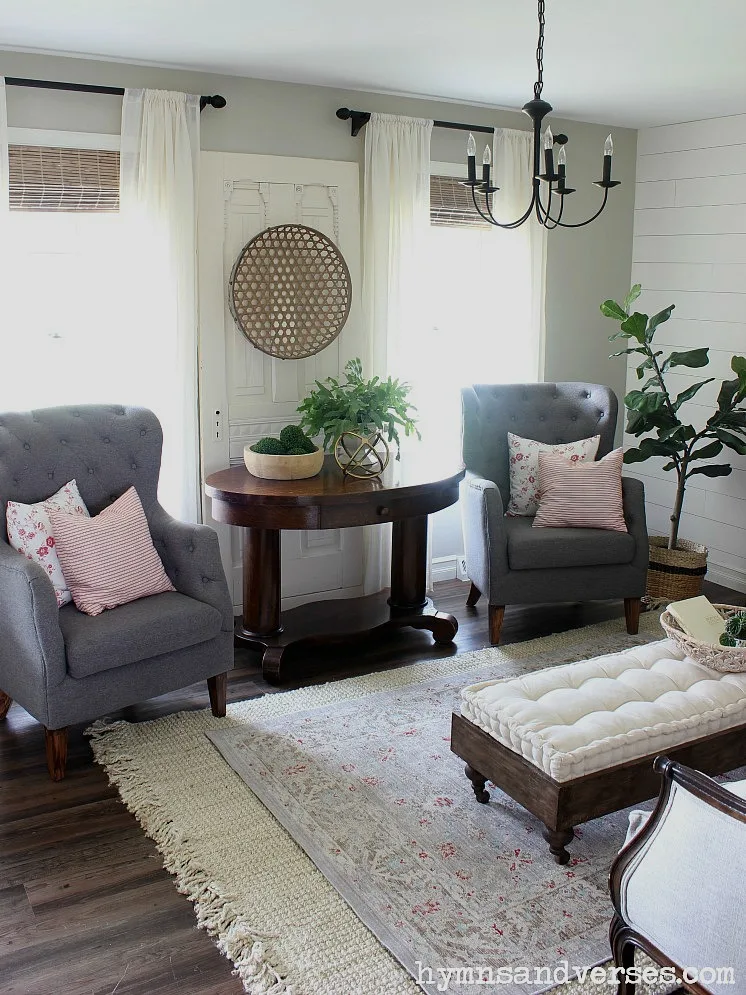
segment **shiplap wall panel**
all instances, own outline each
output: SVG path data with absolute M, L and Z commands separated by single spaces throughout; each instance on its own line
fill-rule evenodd
M 729 264 L 746 264 L 746 234 L 703 235 L 655 236 L 643 236 L 637 235 L 633 237 L 633 261 L 648 262 L 667 262 Z
M 739 294 L 746 285 L 746 264 L 670 263 L 636 263 L 638 279 L 648 290 L 684 291 L 689 293 L 693 285 L 701 290 L 719 293 L 733 292 Z
M 737 205 L 742 203 L 746 172 L 742 169 L 739 173 L 728 175 L 674 180 L 674 204 L 670 205 L 666 203 L 653 204 L 649 206 L 679 206 L 683 207 L 730 204 Z M 663 182 L 650 184 L 651 187 L 661 187 Z
M 687 151 L 693 149 L 710 149 L 720 146 L 746 144 L 746 115 L 731 116 L 648 129 L 641 131 L 638 138 L 638 154 L 643 155 Z
M 635 211 L 635 231 L 639 236 L 652 235 L 687 235 L 742 234 L 746 233 L 746 206 L 730 205 L 686 207 L 676 206 L 667 208 L 661 207 L 655 210 L 647 209 Z
M 743 173 L 746 159 L 746 144 L 693 149 L 684 151 L 638 155 L 637 178 L 639 182 L 718 176 Z
M 638 307 L 650 314 L 674 303 L 674 317 L 658 329 L 655 342 L 667 350 L 709 346 L 711 363 L 704 369 L 676 369 L 669 381 L 675 393 L 700 380 L 716 376 L 717 382 L 703 387 L 694 400 L 681 407 L 682 418 L 700 427 L 711 412 L 721 379 L 732 378 L 729 361 L 734 353 L 746 355 L 746 114 L 645 130 L 639 134 L 632 279 L 645 288 Z M 746 458 L 725 450 L 718 461 L 731 463 L 735 471 L 728 477 L 710 479 L 698 474 L 689 480 L 680 535 L 707 545 L 710 551 L 709 577 L 746 592 Z M 628 472 L 645 482 L 649 532 L 667 535 L 676 482 L 675 474 L 662 471 L 663 459 L 630 466 Z M 634 369 L 640 357 L 631 356 L 628 365 L 628 390 L 640 386 Z M 638 442 L 625 434 L 625 447 Z

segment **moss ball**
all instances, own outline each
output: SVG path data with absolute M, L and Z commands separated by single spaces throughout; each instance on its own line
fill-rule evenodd
M 306 439 L 305 434 L 298 425 L 292 424 L 284 427 L 280 433 L 280 440 L 286 445 L 290 447 L 299 447 Z
M 739 612 L 727 620 L 725 628 L 728 635 L 738 639 L 746 639 L 746 612 Z
M 317 447 L 313 441 L 296 425 L 287 425 L 280 433 L 280 440 L 290 449 L 300 449 L 302 454 L 307 454 L 315 452 Z
M 299 447 L 292 447 L 287 450 L 287 455 L 296 456 L 302 455 L 306 455 L 309 453 L 306 449 Z
M 264 437 L 250 447 L 252 451 L 260 454 L 271 455 L 286 455 L 288 451 L 288 447 L 283 442 L 276 438 L 270 437 Z

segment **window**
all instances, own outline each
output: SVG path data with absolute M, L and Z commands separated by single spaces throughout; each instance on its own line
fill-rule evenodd
M 427 307 L 431 318 L 428 342 L 418 344 L 419 364 L 412 355 L 408 368 L 423 370 L 415 386 L 424 440 L 431 455 L 436 452 L 443 458 L 460 458 L 460 388 L 475 383 L 536 381 L 538 365 L 532 323 L 531 269 L 522 234 L 498 229 L 483 220 L 475 210 L 469 189 L 461 185 L 458 177 L 448 176 L 436 163 L 431 181 L 431 223 L 425 258 Z
M 2 240 L 0 346 L 5 361 L 0 368 L 0 410 L 26 409 L 62 404 L 107 403 L 152 404 L 158 393 L 158 377 L 167 364 L 157 342 L 144 326 L 141 309 L 153 294 L 144 257 L 147 248 L 119 212 L 119 151 L 109 148 L 65 147 L 63 133 L 53 133 L 54 144 L 33 144 L 33 132 L 26 141 L 17 141 L 17 131 L 9 148 L 10 211 Z M 98 136 L 70 136 L 92 145 Z M 111 136 L 100 136 L 102 145 L 111 144 Z

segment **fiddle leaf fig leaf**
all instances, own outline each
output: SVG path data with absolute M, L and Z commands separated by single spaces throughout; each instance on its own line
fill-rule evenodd
M 609 299 L 601 304 L 600 307 L 601 313 L 605 316 L 623 321 L 627 316 L 626 310 L 614 301 Z
M 709 348 L 706 347 L 682 352 L 672 352 L 662 367 L 662 373 L 677 366 L 684 366 L 690 368 L 700 368 L 709 364 Z
M 733 356 L 731 362 L 731 368 L 737 375 L 740 381 L 746 377 L 746 357 L 738 356 Z
M 746 442 L 734 434 L 724 429 L 718 427 L 714 429 L 714 433 L 720 441 L 740 455 L 746 455 Z
M 698 382 L 680 393 L 673 402 L 673 407 L 675 411 L 678 411 L 682 404 L 694 397 L 699 390 L 708 383 L 713 382 L 714 378 L 709 378 L 703 381 Z
M 692 453 L 690 458 L 699 460 L 702 459 L 711 459 L 718 455 L 723 450 L 723 444 L 720 440 L 715 440 Z
M 650 318 L 647 326 L 645 338 L 646 342 L 650 343 L 652 341 L 656 328 L 670 318 L 675 305 L 671 305 Z
M 635 390 L 628 393 L 625 397 L 625 405 L 629 408 L 638 411 L 643 414 L 653 413 L 662 409 L 666 403 L 666 396 L 661 392 L 645 392 L 641 390 Z
M 624 299 L 623 308 L 625 313 L 629 313 L 629 308 L 640 296 L 642 289 L 641 284 L 638 283 L 632 286 L 630 290 Z
M 624 463 L 640 462 L 656 456 L 666 456 L 670 457 L 678 455 L 680 447 L 672 442 L 662 442 L 658 440 L 650 438 L 645 438 L 641 442 L 638 448 L 628 449 L 624 455 Z
M 683 444 L 687 441 L 691 440 L 696 434 L 695 429 L 691 426 L 686 426 L 678 423 L 670 427 L 660 430 L 658 437 L 660 441 L 672 440 Z
M 723 381 L 718 396 L 717 401 L 718 407 L 721 412 L 728 412 L 737 402 L 737 397 L 740 387 L 740 383 L 737 378 L 736 380 Z
M 697 467 L 689 471 L 686 476 L 688 478 L 694 475 L 699 474 L 712 478 L 726 476 L 731 474 L 733 468 L 728 464 L 711 464 L 701 467 Z
M 647 328 L 648 316 L 639 312 L 634 312 L 631 316 L 627 317 L 620 326 L 620 330 L 636 340 L 643 346 L 646 341 L 645 333 Z

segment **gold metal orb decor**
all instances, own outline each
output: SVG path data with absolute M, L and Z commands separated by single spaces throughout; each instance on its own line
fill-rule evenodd
M 273 357 L 296 360 L 315 355 L 336 339 L 347 321 L 351 305 L 352 287 L 349 269 L 337 246 L 324 233 L 300 224 L 287 224 L 267 228 L 250 241 L 239 254 L 230 276 L 229 307 L 239 329 L 256 348 Z
M 378 430 L 367 435 L 352 431 L 345 431 L 337 438 L 334 448 L 335 460 L 345 476 L 361 479 L 377 478 L 384 472 L 390 460 L 390 452 L 387 442 Z

